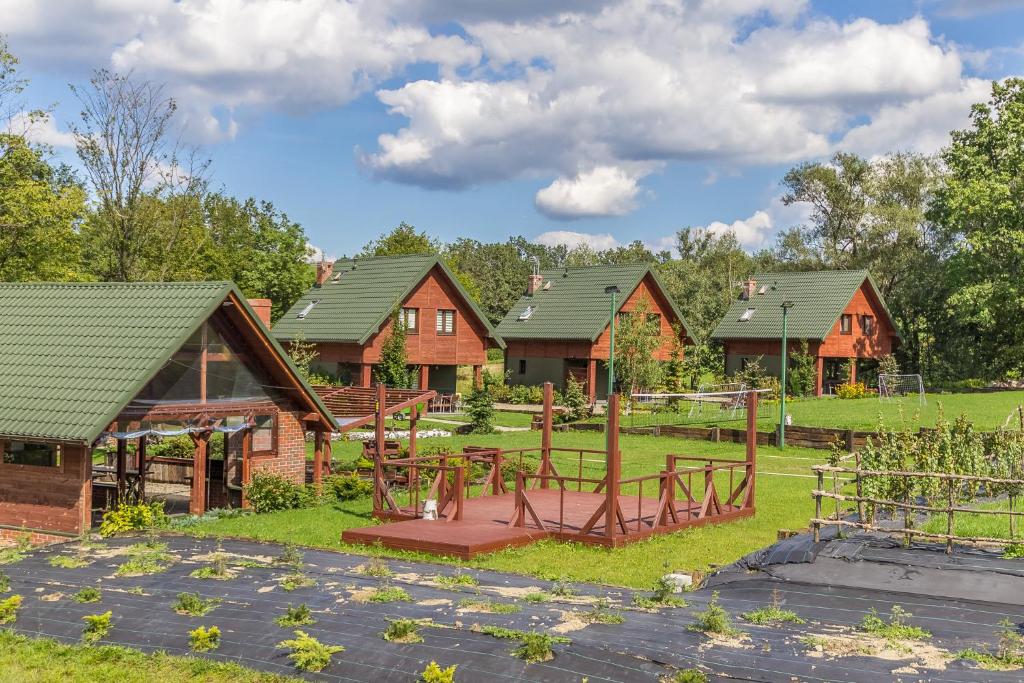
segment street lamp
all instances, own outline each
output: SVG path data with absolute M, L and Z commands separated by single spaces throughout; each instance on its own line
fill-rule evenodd
M 778 444 L 779 448 L 785 448 L 786 386 L 787 362 L 787 328 L 788 310 L 794 306 L 793 301 L 785 301 L 781 304 L 782 312 L 782 335 L 781 358 L 780 404 L 779 442 Z
M 614 360 L 616 296 L 621 290 L 615 285 L 605 287 L 605 293 L 610 295 L 610 343 L 608 367 L 608 388 L 607 392 L 609 396 L 613 393 L 614 383 Z

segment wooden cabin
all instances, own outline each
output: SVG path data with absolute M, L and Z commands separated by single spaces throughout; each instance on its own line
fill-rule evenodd
M 629 314 L 642 301 L 646 301 L 649 315 L 657 316 L 661 341 L 655 355 L 661 361 L 669 360 L 673 347 L 689 338 L 686 323 L 653 269 L 647 265 L 600 266 L 544 270 L 530 276 L 523 295 L 497 327 L 498 333 L 506 342 L 505 370 L 511 384 L 537 385 L 550 381 L 559 389 L 564 389 L 568 377 L 573 376 L 583 384 L 591 402 L 608 394 L 606 365 L 609 357 L 611 300 L 607 287 L 617 287 L 616 312 L 619 316 Z
M 431 254 L 351 259 L 319 264 L 315 285 L 278 321 L 273 331 L 276 338 L 283 343 L 299 340 L 315 345 L 318 356 L 312 369 L 348 384 L 369 388 L 373 381 L 373 366 L 380 361 L 381 348 L 394 329 L 396 315 L 405 327 L 408 363 L 416 369 L 417 388 L 451 394 L 456 391 L 457 367 L 471 365 L 478 382 L 489 348 L 503 348 L 503 342 L 481 310 L 440 258 Z
M 724 345 L 726 375 L 732 375 L 744 369 L 747 363 L 757 359 L 770 375 L 779 376 L 781 369 L 782 302 L 792 302 L 787 321 L 787 354 L 792 364 L 792 354 L 799 353 L 806 341 L 809 353 L 816 358 L 816 395 L 833 393 L 835 386 L 845 381 L 843 366 L 852 358 L 855 381 L 858 373 L 877 366 L 877 361 L 893 352 L 900 342 L 899 333 L 878 288 L 867 270 L 771 273 L 757 274 L 745 282 L 740 295 L 711 335 Z
M 226 282 L 192 283 L 0 283 L 0 447 L 0 542 L 29 530 L 36 541 L 89 531 L 95 514 L 124 500 L 149 500 L 174 491 L 183 496 L 184 510 L 199 514 L 212 506 L 241 505 L 241 488 L 255 471 L 268 471 L 303 484 L 306 471 L 305 431 L 314 430 L 321 438 L 335 428 L 335 420 L 233 284 Z M 158 457 L 159 447 L 167 438 L 185 439 L 191 447 L 187 457 Z

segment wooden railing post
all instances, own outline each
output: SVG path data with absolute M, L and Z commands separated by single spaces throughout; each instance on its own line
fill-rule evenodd
M 619 483 L 621 472 L 621 455 L 619 451 L 619 396 L 616 392 L 608 396 L 607 411 L 608 409 L 606 452 L 606 472 L 605 476 L 606 486 L 605 535 L 612 538 L 616 535 L 616 528 L 618 508 Z
M 492 461 L 493 474 L 492 481 L 492 490 L 494 495 L 499 495 L 502 493 L 503 477 L 502 469 L 503 461 L 503 457 L 501 451 L 499 450 L 494 453 Z
M 525 476 L 521 469 L 516 472 L 515 504 L 514 527 L 525 527 L 525 511 L 524 498 Z
M 543 386 L 543 414 L 542 437 L 542 460 L 541 475 L 547 475 L 551 474 L 551 456 L 553 421 L 553 384 L 550 382 L 545 382 Z M 546 478 L 542 478 L 540 482 L 540 489 L 549 489 L 549 482 Z
M 759 394 L 755 391 L 750 391 L 746 398 L 747 413 L 746 434 L 746 460 L 745 471 L 747 482 L 746 494 L 743 503 L 744 508 L 755 508 L 755 500 L 756 468 L 757 446 L 757 417 Z
M 815 520 L 813 524 L 813 534 L 815 543 L 820 542 L 820 531 L 821 525 L 820 521 L 822 512 L 822 496 L 824 481 L 824 472 L 821 470 L 817 470 L 817 486 L 814 494 L 815 498 Z
M 455 489 L 455 501 L 454 521 L 460 521 L 463 517 L 464 489 L 464 465 L 460 465 L 455 468 L 455 479 L 454 483 Z

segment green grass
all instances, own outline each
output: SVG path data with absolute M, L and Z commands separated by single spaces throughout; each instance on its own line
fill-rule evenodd
M 891 610 L 889 623 L 884 621 L 873 608 L 869 614 L 865 615 L 859 627 L 861 631 L 883 638 L 893 643 L 906 640 L 926 640 L 931 638 L 931 633 L 920 627 L 909 624 L 907 620 L 914 616 L 898 605 L 894 605 Z
M 1007 539 L 1015 538 L 1020 540 L 1024 534 L 1024 518 L 1018 517 L 1015 522 L 1015 535 L 1011 537 L 1009 520 L 1008 516 L 977 514 L 957 512 L 954 517 L 954 534 L 959 536 Z M 947 516 L 943 513 L 934 516 L 925 521 L 921 528 L 924 532 L 945 534 L 947 530 Z M 988 510 L 1009 510 L 1009 504 L 1006 500 L 983 503 L 973 507 Z M 1019 512 L 1024 508 L 1020 500 L 1015 503 L 1015 510 Z M 1007 557 L 1019 557 L 1018 550 L 1011 550 Z
M 754 517 L 725 524 L 707 526 L 656 537 L 615 550 L 577 544 L 548 541 L 480 556 L 467 562 L 449 558 L 440 560 L 467 567 L 531 574 L 550 581 L 562 577 L 572 581 L 593 582 L 647 589 L 668 569 L 706 572 L 712 564 L 724 564 L 774 542 L 779 528 L 804 529 L 813 515 L 811 464 L 824 462 L 828 452 L 805 449 L 760 447 L 757 483 L 757 512 Z M 439 561 L 436 556 L 341 543 L 343 529 L 370 525 L 371 502 L 368 498 L 318 507 L 208 521 L 191 528 L 190 532 L 231 537 L 239 537 L 411 560 Z M 664 467 L 665 455 L 669 452 L 743 459 L 744 445 L 682 440 L 648 436 L 624 435 L 619 445 L 623 453 L 623 478 L 655 473 Z M 508 449 L 539 446 L 539 434 L 530 432 L 455 437 L 430 441 L 459 451 L 463 445 L 493 446 Z M 554 434 L 554 447 L 604 449 L 605 436 L 599 433 L 569 432 Z M 360 451 L 361 444 L 338 442 L 333 450 L 336 461 L 353 460 Z M 603 464 L 587 464 L 583 475 L 602 475 Z M 570 471 L 576 465 L 563 460 L 563 469 Z M 652 487 L 645 495 L 656 495 Z
M 259 672 L 233 664 L 222 663 L 200 658 L 171 656 L 161 653 L 149 655 L 125 647 L 66 645 L 47 639 L 33 639 L 0 629 L 0 669 L 3 673 L 3 679 L 23 683 L 95 683 L 99 681 L 117 681 L 121 683 L 190 683 L 198 680 L 208 683 L 297 683 L 298 679 Z

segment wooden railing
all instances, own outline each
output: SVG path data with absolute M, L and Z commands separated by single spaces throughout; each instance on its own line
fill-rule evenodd
M 820 529 L 825 526 L 859 529 L 903 536 L 908 544 L 916 537 L 945 541 L 947 553 L 953 553 L 954 542 L 992 544 L 1006 544 L 1015 542 L 1015 522 L 1024 512 L 1013 509 L 1011 500 L 1010 509 L 989 509 L 968 507 L 957 502 L 964 488 L 997 487 L 1024 489 L 1024 479 L 1006 479 L 973 475 L 881 470 L 824 465 L 814 465 L 811 470 L 817 475 L 817 485 L 812 494 L 815 500 L 815 516 L 811 521 L 815 542 L 820 541 Z M 1001 538 L 959 535 L 955 533 L 957 514 L 1005 516 L 1009 522 L 1010 538 Z M 904 492 L 898 501 L 865 495 L 864 483 L 873 477 L 884 477 L 906 480 L 908 485 L 899 487 Z M 929 479 L 939 483 L 944 500 L 938 504 L 933 496 L 930 501 L 920 502 L 911 481 Z M 946 533 L 928 532 L 913 526 L 916 513 L 936 514 L 945 519 Z M 867 506 L 892 510 L 895 518 L 902 512 L 902 526 L 874 524 L 874 517 L 866 512 Z M 855 504 L 857 511 L 857 522 L 846 518 L 843 503 Z M 833 511 L 826 517 L 823 509 L 825 500 L 834 500 Z M 854 494 L 842 493 L 843 489 L 852 483 Z M 832 490 L 826 490 L 826 475 L 830 475 Z

